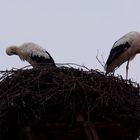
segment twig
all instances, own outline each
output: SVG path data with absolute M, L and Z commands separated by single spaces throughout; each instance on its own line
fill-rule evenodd
M 103 62 L 100 61 L 98 57 L 99 51 L 98 49 L 97 52 L 96 58 L 97 60 L 103 68 L 105 68 L 105 64 L 103 58 L 102 56 L 102 60 Z
M 86 122 L 84 125 L 86 135 L 87 135 L 88 140 L 100 140 L 96 130 L 94 124 L 89 122 Z
M 67 66 L 73 65 L 83 68 L 84 68 L 89 71 L 89 68 L 85 67 L 87 66 L 77 64 L 75 63 L 56 63 L 56 65 L 69 65 Z

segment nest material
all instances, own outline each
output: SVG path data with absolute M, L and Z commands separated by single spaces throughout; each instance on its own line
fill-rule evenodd
M 0 140 L 7 140 L 11 138 L 21 140 L 39 140 L 52 139 L 61 140 L 65 139 L 82 140 L 102 140 L 111 139 L 116 140 L 121 138 L 124 140 L 134 139 L 136 138 L 140 122 L 140 106 L 139 85 L 130 81 L 126 81 L 119 77 L 115 77 L 111 76 L 107 77 L 100 71 L 79 69 L 64 66 L 55 68 L 54 67 L 38 69 L 22 69 L 6 71 L 1 71 L 0 94 Z

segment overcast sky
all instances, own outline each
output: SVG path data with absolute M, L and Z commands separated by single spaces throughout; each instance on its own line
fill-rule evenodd
M 140 0 L 0 0 L 0 58 L 1 62 L 0 69 L 2 70 L 14 68 L 20 68 L 29 64 L 25 62 L 21 62 L 17 56 L 8 56 L 4 53 L 7 46 L 14 45 L 20 45 L 25 42 L 34 42 L 40 45 L 45 48 L 51 54 L 54 59 L 56 63 L 64 63 L 69 62 L 75 63 L 86 66 L 91 69 L 98 69 L 103 71 L 103 67 L 99 63 L 96 58 L 97 50 L 99 50 L 99 58 L 102 62 L 101 54 L 106 62 L 107 58 L 114 42 L 122 36 L 130 31 L 140 31 Z M 130 63 L 129 74 L 129 78 L 135 81 L 140 82 L 140 55 L 137 55 L 135 59 Z M 116 72 L 116 74 L 121 74 L 125 78 L 125 63 Z

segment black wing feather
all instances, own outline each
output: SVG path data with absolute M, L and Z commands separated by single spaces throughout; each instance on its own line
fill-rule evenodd
M 34 61 L 40 65 L 44 65 L 48 64 L 55 65 L 55 63 L 53 59 L 50 54 L 46 51 L 46 52 L 49 56 L 49 58 L 48 59 L 42 56 L 35 55 L 31 55 L 31 57 L 30 58 Z
M 125 44 L 120 44 L 119 46 L 115 46 L 115 47 L 111 49 L 109 56 L 106 63 L 106 70 L 108 66 L 120 55 L 127 49 L 131 46 L 130 45 L 127 41 Z M 115 41 L 114 45 L 116 43 Z

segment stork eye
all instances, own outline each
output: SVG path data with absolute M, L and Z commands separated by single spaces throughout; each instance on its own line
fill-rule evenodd
M 15 53 L 14 51 L 13 54 L 17 55 L 16 51 Z

